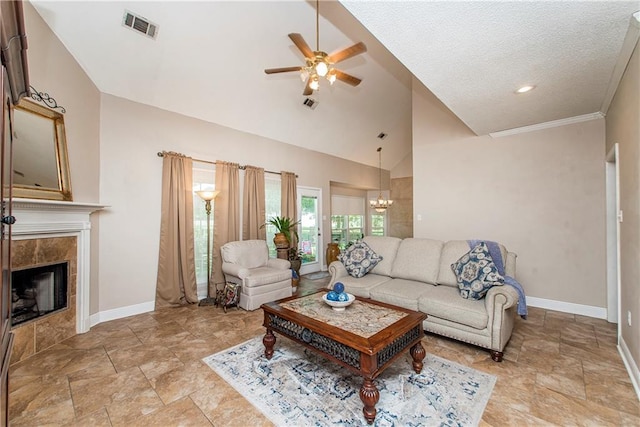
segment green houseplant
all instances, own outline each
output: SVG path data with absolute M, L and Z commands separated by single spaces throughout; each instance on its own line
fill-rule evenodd
M 276 229 L 278 234 L 282 234 L 286 239 L 288 248 L 291 245 L 292 241 L 291 237 L 294 236 L 296 241 L 298 240 L 297 226 L 299 223 L 299 221 L 295 221 L 288 217 L 283 217 L 277 216 L 269 219 L 263 226 L 268 224 L 273 225 Z M 274 244 L 276 240 L 278 236 L 274 237 Z M 279 243 L 276 243 L 277 248 Z

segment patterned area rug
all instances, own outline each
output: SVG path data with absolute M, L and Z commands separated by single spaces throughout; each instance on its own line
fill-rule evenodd
M 263 354 L 262 335 L 239 345 L 207 357 L 202 360 L 231 385 L 275 424 L 279 426 L 352 426 L 367 425 L 362 414 L 362 403 L 359 396 L 362 378 L 317 354 L 285 338 L 278 336 L 272 359 L 268 361 Z M 399 358 L 374 381 L 380 392 L 380 399 L 376 406 L 377 414 L 374 426 L 473 426 L 478 425 L 495 383 L 497 377 L 427 354 L 421 374 L 416 374 L 411 367 L 409 354 L 405 359 Z

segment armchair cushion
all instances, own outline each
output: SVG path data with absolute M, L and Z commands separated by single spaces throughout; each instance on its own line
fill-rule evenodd
M 274 268 L 282 270 L 290 269 L 292 264 L 288 261 L 283 259 L 273 258 L 269 258 L 267 264 L 268 267 Z

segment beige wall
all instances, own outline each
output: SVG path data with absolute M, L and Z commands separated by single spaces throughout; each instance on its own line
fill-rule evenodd
M 390 174 L 391 178 L 396 178 L 413 177 L 413 160 L 412 153 L 409 153 L 405 158 L 391 169 Z
M 455 239 L 484 239 L 500 241 L 510 250 L 518 254 L 517 277 L 530 297 L 602 308 L 606 307 L 605 262 L 604 147 L 604 119 L 497 138 L 474 135 L 420 83 L 414 80 L 413 100 L 414 226 L 414 236 L 446 240 Z
M 608 153 L 615 143 L 619 144 L 619 156 L 617 160 L 620 174 L 620 206 L 624 214 L 624 220 L 620 225 L 620 238 L 621 290 L 620 294 L 621 306 L 621 335 L 635 362 L 636 368 L 640 365 L 640 199 L 640 53 L 637 45 L 607 114 L 606 121 L 606 149 Z M 627 325 L 627 312 L 631 312 L 632 326 Z
M 38 91 L 47 93 L 66 109 L 64 116 L 73 198 L 77 202 L 99 202 L 99 185 L 100 165 L 99 161 L 100 93 L 79 65 L 41 18 L 30 3 L 24 1 L 25 22 L 28 41 L 28 64 L 31 85 Z M 92 223 L 91 238 L 91 259 L 90 312 L 95 313 L 98 308 L 98 244 L 99 214 L 93 214 L 91 218 Z
M 101 101 L 101 166 L 100 201 L 112 207 L 101 214 L 100 241 L 100 311 L 154 301 L 157 269 L 160 219 L 162 161 L 156 153 L 163 150 L 178 151 L 196 158 L 214 161 L 218 159 L 263 167 L 272 171 L 289 170 L 298 173 L 298 185 L 322 188 L 322 214 L 327 218 L 324 222 L 322 253 L 330 238 L 330 179 L 364 188 L 376 188 L 378 181 L 378 169 L 337 158 L 169 112 L 104 94 Z

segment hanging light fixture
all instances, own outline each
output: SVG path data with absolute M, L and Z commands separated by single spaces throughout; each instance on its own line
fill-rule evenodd
M 382 147 L 380 147 L 376 150 L 379 154 L 379 194 L 377 200 L 370 200 L 370 207 L 380 213 L 384 212 L 393 204 L 393 200 L 387 200 L 383 198 L 382 193 L 382 178 L 381 159 L 381 155 Z
M 319 77 L 325 77 L 332 85 L 336 78 L 336 72 L 328 54 L 319 50 L 319 1 L 316 0 L 316 51 L 313 52 L 313 58 L 306 58 L 306 67 L 301 67 L 301 80 L 306 81 L 310 76 L 309 87 L 314 91 L 319 90 Z

